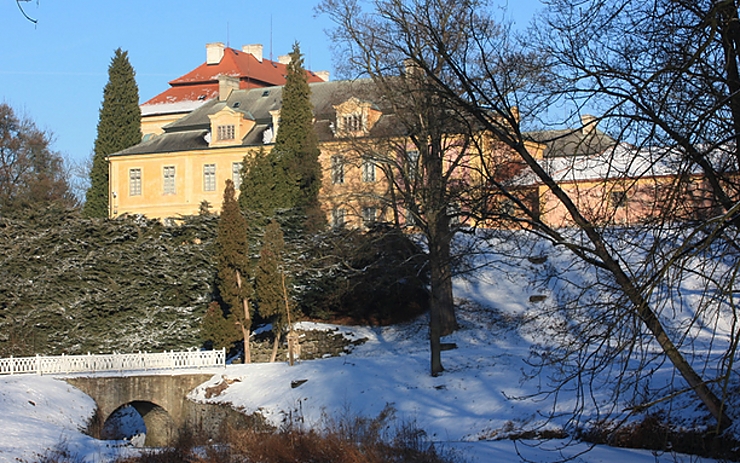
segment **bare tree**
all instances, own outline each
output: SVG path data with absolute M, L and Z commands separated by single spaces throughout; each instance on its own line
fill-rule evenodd
M 461 223 L 468 225 L 478 207 L 470 207 L 471 203 L 482 203 L 480 194 L 488 191 L 480 188 L 480 176 L 470 175 L 478 168 L 471 165 L 471 159 L 481 158 L 472 153 L 485 149 L 485 143 L 467 115 L 446 100 L 438 83 L 446 79 L 445 53 L 425 46 L 424 37 L 415 35 L 414 24 L 407 15 L 419 13 L 407 10 L 397 23 L 388 20 L 396 11 L 394 2 L 376 2 L 377 15 L 369 15 L 361 12 L 359 3 L 352 0 L 325 0 L 318 9 L 332 18 L 338 27 L 333 31 L 335 42 L 342 45 L 340 54 L 348 67 L 345 71 L 368 77 L 372 80 L 369 101 L 380 102 L 383 111 L 389 113 L 393 122 L 375 131 L 371 137 L 358 139 L 353 146 L 358 163 L 371 163 L 382 171 L 389 185 L 389 191 L 376 199 L 387 201 L 387 207 L 393 210 L 396 224 L 412 225 L 422 233 L 428 245 L 431 294 L 430 321 L 431 372 L 435 376 L 443 371 L 440 338 L 451 333 L 457 328 L 452 289 L 452 265 L 451 242 Z M 444 8 L 447 14 L 439 15 L 441 39 L 451 52 L 466 45 L 448 25 L 461 21 L 458 8 Z
M 544 49 L 520 48 L 507 29 L 493 20 L 487 1 L 469 0 L 451 4 L 437 0 L 375 0 L 370 16 L 354 0 L 326 0 L 322 7 L 334 15 L 351 57 L 364 57 L 366 72 L 384 74 L 404 58 L 432 86 L 437 105 L 476 122 L 468 125 L 472 134 L 483 130 L 508 148 L 515 166 L 526 166 L 526 173 L 563 210 L 572 228 L 564 229 L 546 219 L 546 212 L 539 209 L 543 196 L 527 201 L 520 188 L 525 174 L 502 177 L 488 158 L 477 163 L 494 194 L 515 209 L 505 214 L 510 220 L 568 250 L 596 275 L 595 284 L 615 295 L 615 300 L 595 299 L 584 312 L 577 297 L 564 326 L 570 342 L 582 349 L 566 349 L 560 358 L 577 366 L 561 378 L 587 390 L 594 384 L 587 382 L 618 363 L 620 369 L 631 372 L 646 364 L 645 336 L 660 348 L 660 357 L 674 367 L 716 420 L 719 429 L 726 429 L 732 422 L 726 411 L 727 386 L 719 397 L 712 377 L 703 377 L 686 357 L 681 347 L 690 348 L 691 326 L 673 326 L 665 293 L 678 291 L 670 273 L 688 269 L 688 258 L 707 263 L 700 276 L 709 282 L 714 276 L 707 250 L 712 242 L 725 243 L 726 249 L 734 239 L 725 233 L 737 221 L 736 190 L 728 189 L 734 176 L 718 175 L 727 159 L 725 145 L 733 146 L 737 133 L 731 125 L 724 137 L 713 133 L 731 111 L 734 92 L 717 90 L 717 81 L 707 74 L 707 88 L 691 87 L 697 70 L 724 69 L 730 42 L 714 39 L 715 43 L 681 39 L 684 29 L 677 27 L 672 44 L 656 30 L 665 25 L 653 16 L 654 46 L 635 47 L 631 40 L 641 29 L 612 21 L 648 21 L 635 2 L 587 1 L 575 8 L 570 2 L 553 1 L 558 8 L 549 26 L 562 26 L 553 30 L 540 27 Z M 533 137 L 522 131 L 520 120 L 533 120 L 535 114 L 568 95 L 577 111 L 597 99 L 603 112 L 617 121 L 630 120 L 615 133 L 617 144 L 600 152 L 605 167 L 600 199 L 610 198 L 615 184 L 638 189 L 640 178 L 652 178 L 661 166 L 670 167 L 674 181 L 663 184 L 644 200 L 655 204 L 649 225 L 617 230 L 617 213 L 600 214 L 584 201 L 581 192 L 564 188 L 561 172 L 575 172 L 574 160 L 543 159 L 542 147 L 554 144 L 559 140 Z M 693 215 L 681 217 L 675 205 L 685 203 L 688 194 L 705 186 L 689 182 L 696 166 L 710 185 L 711 194 L 725 211 L 716 218 L 703 218 L 702 208 L 687 208 Z M 691 24 L 709 26 L 725 24 L 729 34 L 732 15 L 713 2 L 706 2 L 711 15 L 698 17 L 685 4 L 679 17 Z M 711 58 L 701 66 L 679 65 L 669 51 L 678 41 Z M 720 379 L 727 379 L 736 354 L 737 334 L 729 337 L 727 354 L 715 367 Z M 684 139 L 677 131 L 670 146 L 654 143 L 666 138 L 653 138 L 657 133 L 668 134 L 683 124 L 706 136 Z M 664 57 L 664 70 L 672 65 L 674 75 L 643 73 L 648 53 Z M 731 308 L 734 278 L 712 285 Z M 651 111 L 631 97 L 637 88 L 656 99 Z M 595 66 L 593 61 L 604 58 L 624 66 L 618 79 L 611 68 Z M 687 115 L 712 117 L 679 124 Z M 667 15 L 675 13 L 666 2 L 656 1 Z M 595 121 L 588 121 L 573 131 L 587 132 Z M 706 37 L 720 37 L 721 25 Z M 729 269 L 737 269 L 737 259 L 730 258 Z M 480 210 L 481 217 L 496 211 Z M 682 109 L 678 101 L 688 98 Z M 554 170 L 558 161 L 564 169 Z M 591 365 L 588 372 L 578 368 Z
M 76 206 L 76 200 L 71 190 L 63 159 L 60 154 L 50 150 L 51 136 L 46 132 L 39 130 L 31 119 L 18 117 L 8 104 L 0 104 L 0 210 L 5 212 L 22 207 L 44 205 L 57 202 L 69 207 Z
M 18 7 L 25 19 L 34 24 L 34 25 L 38 23 L 38 20 L 31 17 L 27 14 L 21 3 L 26 3 L 32 0 L 16 0 L 17 5 Z

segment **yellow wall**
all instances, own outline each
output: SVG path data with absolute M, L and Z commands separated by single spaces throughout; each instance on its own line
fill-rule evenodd
M 363 226 L 362 207 L 373 207 L 377 209 L 376 221 L 387 221 L 392 219 L 392 214 L 389 209 L 388 198 L 388 182 L 384 174 L 379 167 L 375 166 L 375 182 L 365 182 L 362 178 L 362 166 L 363 162 L 353 150 L 349 149 L 349 145 L 335 142 L 322 145 L 319 161 L 322 166 L 322 185 L 319 195 L 319 199 L 322 209 L 326 215 L 328 224 L 332 224 L 332 210 L 336 208 L 345 210 L 345 225 L 351 228 Z M 334 184 L 332 176 L 332 160 L 333 156 L 340 156 L 344 161 L 344 182 Z
M 183 113 L 176 113 L 174 114 L 154 115 L 146 116 L 142 116 L 141 121 L 141 126 L 142 136 L 145 137 L 148 135 L 159 135 L 164 132 L 163 127 L 179 119 L 183 116 Z
M 166 218 L 197 214 L 201 202 L 205 200 L 210 202 L 212 212 L 220 212 L 226 179 L 232 179 L 232 163 L 243 161 L 244 156 L 254 152 L 249 149 L 234 147 L 195 151 L 126 156 L 114 156 L 110 158 L 110 216 L 114 217 L 124 214 L 141 214 L 151 218 Z M 130 196 L 129 171 L 136 168 L 141 169 L 142 195 Z M 204 168 L 206 164 L 216 164 L 216 186 L 214 191 L 204 191 Z M 164 194 L 164 166 L 175 166 L 175 194 Z
M 205 200 L 210 203 L 212 213 L 220 212 L 226 179 L 232 179 L 232 162 L 243 162 L 245 155 L 252 157 L 261 147 L 246 148 L 239 146 L 194 151 L 110 157 L 110 216 L 115 217 L 124 214 L 140 214 L 152 218 L 174 218 L 198 213 L 201 201 Z M 343 151 L 340 144 L 323 144 L 319 160 L 322 165 L 322 188 L 320 194 L 321 205 L 330 224 L 333 207 L 345 208 L 347 214 L 345 223 L 349 226 L 360 226 L 362 222 L 362 207 L 378 207 L 378 220 L 387 220 L 391 217 L 379 199 L 373 199 L 385 194 L 387 190 L 387 183 L 380 168 L 376 168 L 376 182 L 362 182 L 362 169 L 360 163 Z M 336 185 L 332 183 L 331 168 L 331 157 L 338 153 L 345 154 L 345 183 Z M 204 168 L 206 164 L 216 164 L 216 191 L 204 191 Z M 141 169 L 142 195 L 130 196 L 129 170 Z M 164 166 L 175 166 L 175 194 L 164 194 Z

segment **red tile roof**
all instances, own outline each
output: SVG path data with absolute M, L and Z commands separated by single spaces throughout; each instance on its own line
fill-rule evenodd
M 287 72 L 287 66 L 278 62 L 264 59 L 260 62 L 252 54 L 230 48 L 224 48 L 224 55 L 218 64 L 209 65 L 204 63 L 192 71 L 176 79 L 169 82 L 170 88 L 147 101 L 142 105 L 153 105 L 189 101 L 207 100 L 218 96 L 218 76 L 223 74 L 240 77 L 240 88 L 245 89 L 271 86 L 284 85 Z M 307 71 L 309 83 L 318 82 L 324 81 L 311 71 Z

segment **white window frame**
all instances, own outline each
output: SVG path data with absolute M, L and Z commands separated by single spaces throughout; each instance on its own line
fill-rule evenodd
M 406 156 L 408 165 L 408 175 L 409 179 L 414 180 L 418 177 L 419 169 L 419 163 L 420 155 L 418 150 L 410 150 L 406 152 Z
M 375 163 L 369 160 L 364 160 L 362 166 L 362 181 L 366 183 L 374 183 L 376 180 L 376 167 Z
M 342 130 L 349 132 L 356 132 L 363 131 L 365 127 L 364 117 L 363 117 L 362 113 L 352 113 L 350 114 L 346 114 L 342 116 Z
M 212 163 L 208 164 L 203 164 L 203 189 L 207 192 L 216 191 L 216 163 Z
M 372 226 L 376 222 L 378 218 L 378 209 L 373 206 L 367 206 L 362 208 L 363 225 L 368 228 Z
M 224 140 L 235 140 L 235 124 L 226 124 L 224 125 L 217 125 L 217 140 L 221 141 Z
M 336 229 L 343 228 L 346 222 L 346 210 L 343 208 L 333 208 L 332 211 L 332 227 Z
M 142 196 L 142 168 L 130 168 L 129 171 L 129 196 Z
M 343 156 L 336 155 L 331 157 L 331 176 L 332 184 L 339 185 L 344 184 L 345 180 L 345 175 L 344 168 L 345 164 Z
M 163 166 L 163 195 L 172 195 L 176 194 L 175 179 L 176 181 L 176 170 L 175 166 Z
M 242 178 L 241 176 L 241 172 L 243 164 L 242 162 L 232 162 L 232 181 L 234 185 L 235 190 L 239 190 L 241 185 Z

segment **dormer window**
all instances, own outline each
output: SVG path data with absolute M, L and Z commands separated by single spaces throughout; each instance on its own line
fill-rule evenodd
M 353 97 L 334 107 L 336 114 L 336 135 L 340 136 L 362 136 L 367 134 L 379 120 L 382 114 L 371 102 L 361 100 Z
M 356 132 L 360 131 L 364 129 L 363 118 L 361 113 L 346 115 L 342 117 L 342 125 L 341 129 L 348 132 Z
M 254 127 L 256 123 L 249 113 L 236 109 L 229 105 L 225 105 L 220 110 L 213 114 L 208 115 L 210 123 L 212 138 L 208 143 L 210 147 L 221 146 L 231 146 L 238 145 L 244 138 Z
M 224 140 L 233 140 L 235 137 L 235 125 L 230 124 L 228 125 L 221 125 L 217 126 L 217 140 L 221 141 Z

